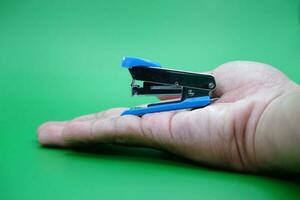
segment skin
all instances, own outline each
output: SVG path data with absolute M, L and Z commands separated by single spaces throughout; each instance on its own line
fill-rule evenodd
M 90 145 L 100 143 L 110 143 L 145 146 L 165 150 L 192 160 L 200 164 L 225 169 L 247 172 L 271 172 L 278 171 L 284 173 L 300 173 L 300 125 L 299 121 L 300 111 L 298 103 L 300 96 L 300 87 L 288 79 L 284 74 L 272 67 L 262 63 L 243 61 L 236 61 L 223 64 L 210 73 L 215 76 L 217 88 L 214 92 L 214 97 L 220 97 L 217 101 L 207 107 L 199 109 L 156 113 L 143 115 L 142 117 L 132 116 L 119 116 L 125 108 L 115 108 L 98 113 L 82 116 L 69 121 L 59 122 L 48 122 L 38 127 L 38 140 L 44 146 L 51 146 L 69 148 L 81 145 Z

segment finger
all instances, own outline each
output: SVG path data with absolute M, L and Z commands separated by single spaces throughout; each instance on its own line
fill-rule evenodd
M 72 121 L 66 124 L 62 127 L 57 128 L 57 124 L 49 124 L 49 126 L 45 126 L 40 130 L 39 137 L 40 143 L 46 146 L 62 146 L 64 147 L 73 146 L 80 143 L 107 143 L 130 144 L 155 147 L 156 148 L 164 148 L 172 144 L 172 141 L 170 133 L 170 121 L 175 118 L 175 115 L 185 112 L 183 111 L 172 112 L 167 112 L 151 114 L 147 114 L 140 118 L 132 115 L 101 118 L 95 120 L 81 121 Z
M 100 143 L 110 143 L 123 144 L 136 145 L 147 146 L 157 148 L 164 148 L 172 143 L 169 132 L 169 124 L 172 117 L 178 112 L 165 112 L 161 113 L 147 114 L 140 118 L 132 115 L 103 118 L 93 121 L 86 122 L 85 124 L 71 124 L 65 127 L 65 129 L 62 134 L 63 141 L 68 144 L 72 145 L 73 144 L 85 142 Z
M 128 108 L 114 108 L 104 111 L 96 113 L 85 115 L 78 117 L 73 119 L 72 121 L 83 121 L 94 120 L 102 117 L 104 118 L 108 116 L 112 117 L 115 116 L 119 116 L 123 111 L 127 109 Z
M 111 117 L 120 116 L 120 114 L 127 108 L 114 108 L 108 110 L 92 114 L 86 115 L 81 116 L 70 121 L 66 121 L 62 122 L 58 121 L 47 122 L 38 127 L 38 138 L 39 142 L 43 145 L 50 146 L 66 146 L 66 144 L 61 138 L 61 133 L 67 124 L 68 124 L 72 121 L 85 121 L 94 120 L 107 117 L 107 116 Z

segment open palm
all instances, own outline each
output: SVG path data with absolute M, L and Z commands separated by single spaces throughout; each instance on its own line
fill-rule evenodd
M 82 116 L 69 121 L 61 122 L 48 122 L 39 127 L 38 132 L 39 141 L 42 145 L 49 146 L 71 147 L 75 145 L 102 143 L 113 143 L 146 146 L 165 150 L 206 165 L 242 171 L 254 171 L 258 170 L 259 162 L 256 158 L 261 150 L 256 147 L 256 129 L 263 113 L 269 104 L 275 99 L 286 94 L 293 85 L 285 75 L 270 66 L 261 63 L 242 61 L 236 61 L 221 65 L 210 73 L 215 76 L 217 87 L 213 97 L 219 97 L 219 99 L 211 105 L 201 109 L 176 111 L 147 114 L 141 117 L 133 116 L 120 116 L 120 113 L 126 108 L 115 108 L 102 112 L 94 114 Z

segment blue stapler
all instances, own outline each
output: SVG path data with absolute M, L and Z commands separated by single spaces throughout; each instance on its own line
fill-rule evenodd
M 169 102 L 165 102 L 149 104 L 145 107 L 135 107 L 124 111 L 121 115 L 132 115 L 141 116 L 148 113 L 152 113 L 183 109 L 192 109 L 204 107 L 211 103 L 211 92 L 215 89 L 216 85 L 214 77 L 210 75 L 191 72 L 162 68 L 160 64 L 152 61 L 134 57 L 124 57 L 122 63 L 122 67 L 127 68 L 132 76 L 131 91 L 133 96 L 138 95 L 172 96 L 180 96 L 180 99 Z

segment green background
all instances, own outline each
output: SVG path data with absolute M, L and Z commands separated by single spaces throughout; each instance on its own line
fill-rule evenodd
M 165 0 L 150 0 L 62 1 L 58 0 L 40 1 L 28 1 L 0 0 L 0 172 L 0 199 L 185 199 L 299 199 L 300 195 L 299 179 L 289 180 L 219 171 L 197 166 L 159 151 L 108 146 L 100 147 L 89 152 L 41 148 L 36 141 L 36 127 L 47 120 L 63 120 L 117 106 L 132 106 L 154 100 L 153 98 L 130 98 L 130 74 L 119 67 L 122 56 L 127 55 L 143 57 L 156 60 L 167 66 L 178 69 L 200 71 L 210 70 L 225 62 L 235 60 L 253 60 L 270 64 L 285 72 L 293 81 L 300 82 L 300 5 L 298 0 L 225 0 L 187 0 L 183 1 Z

